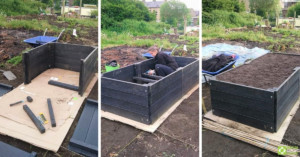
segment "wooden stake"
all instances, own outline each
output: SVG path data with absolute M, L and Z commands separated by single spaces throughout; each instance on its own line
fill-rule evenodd
M 294 11 L 294 19 L 293 28 L 295 28 L 295 24 L 296 20 L 295 22 L 296 15 L 296 11 Z
M 62 1 L 63 5 L 62 3 L 63 8 L 62 15 L 63 13 L 63 17 L 65 17 L 65 0 Z
M 81 18 L 82 5 L 82 0 L 80 0 L 80 6 L 79 17 Z

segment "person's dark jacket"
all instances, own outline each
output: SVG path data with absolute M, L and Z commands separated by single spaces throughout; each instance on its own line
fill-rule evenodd
M 162 52 L 158 52 L 154 59 L 155 59 L 155 64 L 160 64 L 165 65 L 170 67 L 174 70 L 176 70 L 178 67 L 178 65 L 174 58 L 167 54 Z

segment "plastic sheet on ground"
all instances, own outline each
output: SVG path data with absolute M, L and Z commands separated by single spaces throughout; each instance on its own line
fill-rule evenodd
M 252 49 L 249 49 L 245 47 L 221 43 L 216 43 L 218 44 L 214 44 L 208 45 L 202 48 L 202 59 L 205 60 L 210 58 L 214 55 L 220 55 L 218 54 L 229 53 L 236 54 L 240 57 L 237 60 L 235 64 L 236 67 L 242 65 L 246 61 L 252 60 L 261 56 L 271 51 L 260 48 L 256 47 Z
M 218 44 L 214 44 L 208 45 L 202 48 L 202 60 L 206 60 L 210 58 L 215 55 L 226 54 L 235 54 L 239 56 L 235 64 L 236 67 L 242 65 L 247 61 L 250 61 L 259 57 L 271 51 L 260 48 L 256 47 L 252 49 L 249 49 L 245 47 L 241 46 L 227 44 L 221 43 L 216 43 Z M 206 76 L 206 81 L 210 80 L 213 76 Z M 202 75 L 202 83 L 206 82 L 205 81 L 204 77 Z

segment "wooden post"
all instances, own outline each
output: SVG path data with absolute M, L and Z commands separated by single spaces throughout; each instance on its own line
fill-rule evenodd
M 82 0 L 80 0 L 80 7 L 79 16 L 81 19 L 81 13 L 82 9 L 81 11 L 82 7 L 81 9 L 82 5 Z
M 280 13 L 276 12 L 276 26 L 278 29 L 279 21 L 279 14 Z
M 62 1 L 63 10 L 62 15 L 63 13 L 63 17 L 65 17 L 65 0 Z
M 188 17 L 184 16 L 184 36 L 187 32 L 187 18 Z
M 296 16 L 296 11 L 294 11 L 294 19 L 293 28 L 295 28 L 295 24 L 296 20 L 295 22 Z
M 266 13 L 267 15 L 266 26 L 269 27 L 269 15 L 267 11 Z

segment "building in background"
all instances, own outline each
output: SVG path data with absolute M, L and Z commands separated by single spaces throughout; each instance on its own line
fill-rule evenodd
M 98 9 L 97 5 L 84 4 L 82 8 L 81 6 L 81 16 L 86 17 L 90 17 L 92 12 L 97 10 Z M 75 14 L 80 15 L 80 7 L 78 6 L 66 6 L 64 10 L 64 13 L 63 12 L 63 6 L 61 9 L 61 14 L 67 13 L 77 13 Z
M 190 9 L 191 21 L 190 25 L 192 26 L 196 26 L 199 25 L 199 11 L 195 10 L 191 8 Z
M 70 7 L 74 5 L 74 0 L 66 0 L 66 6 L 69 6 Z
M 300 2 L 300 0 L 280 0 L 280 4 L 282 11 L 282 16 L 285 17 L 287 16 L 287 12 L 289 7 L 297 3 L 298 2 Z
M 167 2 L 167 0 L 162 1 L 158 1 L 154 0 L 150 2 L 146 2 L 146 0 L 143 0 L 143 2 L 147 8 L 148 8 L 150 12 L 154 12 L 156 15 L 156 21 L 159 22 L 160 22 L 161 18 L 160 17 L 160 9 L 161 5 L 165 2 Z

